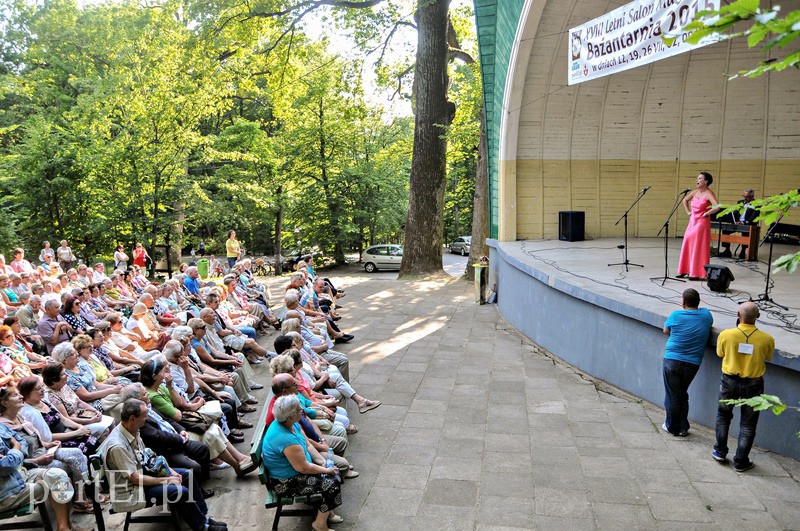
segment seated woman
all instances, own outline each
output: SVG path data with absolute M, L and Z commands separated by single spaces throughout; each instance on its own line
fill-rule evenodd
M 306 439 L 297 423 L 303 413 L 297 396 L 280 396 L 275 402 L 273 410 L 275 421 L 271 423 L 265 434 L 262 445 L 262 459 L 268 470 L 272 489 L 280 496 L 296 496 L 312 494 L 320 494 L 323 500 L 313 503 L 318 512 L 311 528 L 315 531 L 324 531 L 328 529 L 328 523 L 338 523 L 344 520 L 333 512 L 341 503 L 341 481 L 336 466 L 328 465 L 325 460 L 313 446 L 307 444 Z
M 69 291 L 75 288 L 85 288 L 85 284 L 80 280 L 78 272 L 76 268 L 72 268 L 66 271 L 67 285 L 65 286 L 62 280 L 62 291 Z
M 150 284 L 150 282 L 147 278 L 142 272 L 140 267 L 134 264 L 131 269 L 131 279 L 130 277 L 131 286 L 135 289 L 137 293 L 141 293 L 144 288 Z
M 147 307 L 142 303 L 136 303 L 133 307 L 131 315 L 125 325 L 126 330 L 130 331 L 136 338 L 136 342 L 145 350 L 153 350 L 158 348 L 159 340 L 159 332 L 156 330 L 151 330 L 147 323 L 145 316 L 147 312 Z
M 75 333 L 82 333 L 89 329 L 90 325 L 80 314 L 82 301 L 70 294 L 63 297 L 63 305 L 61 310 L 61 314 L 65 321 L 74 329 Z
M 22 392 L 13 387 L 7 387 L 0 391 L 0 422 L 18 434 L 27 443 L 21 447 L 25 458 L 22 465 L 43 468 L 58 468 L 67 472 L 76 491 L 82 487 L 84 475 L 87 471 L 87 459 L 79 449 L 75 448 L 61 447 L 61 442 L 52 440 L 45 441 L 43 436 L 32 423 L 29 422 L 19 414 L 25 405 Z M 21 381 L 19 385 L 25 385 L 27 389 L 31 387 L 43 386 L 37 377 L 29 377 Z M 90 501 L 84 500 L 75 504 L 75 509 L 81 512 L 92 512 L 92 506 Z
M 226 438 L 222 430 L 216 422 L 211 423 L 201 435 L 195 432 L 193 427 L 187 424 L 189 420 L 183 416 L 194 416 L 186 412 L 196 412 L 202 405 L 201 401 L 186 402 L 184 398 L 173 388 L 172 377 L 169 370 L 165 370 L 166 362 L 161 356 L 157 356 L 145 363 L 141 371 L 140 382 L 147 390 L 153 408 L 164 417 L 174 420 L 185 427 L 191 438 L 202 441 L 209 448 L 211 459 L 217 462 L 216 468 L 225 468 L 219 464 L 220 460 L 233 468 L 237 476 L 243 476 L 258 468 L 249 457 L 239 452 Z
M 298 385 L 297 391 L 300 402 L 307 416 L 324 431 L 330 431 L 329 424 L 344 430 L 350 434 L 358 432 L 354 425 L 351 429 L 346 410 L 336 405 L 337 401 L 331 397 L 324 399 L 311 392 L 307 382 L 296 371 L 295 361 L 289 353 L 292 349 L 270 360 L 270 367 L 272 375 L 289 374 L 294 377 Z
M 119 393 L 123 386 L 97 383 L 94 372 L 91 367 L 75 348 L 75 344 L 82 346 L 86 355 L 91 354 L 91 338 L 83 334 L 72 339 L 70 343 L 65 342 L 58 345 L 54 348 L 51 357 L 57 363 L 62 364 L 67 375 L 67 384 L 75 393 L 80 400 L 91 405 L 94 409 L 101 413 L 103 412 L 102 398 Z
M 33 371 L 42 367 L 36 367 L 35 365 L 41 362 L 46 362 L 45 357 L 37 352 L 46 352 L 41 335 L 26 333 L 17 314 L 13 316 L 9 316 L 3 319 L 3 325 L 10 327 L 15 336 L 15 340 L 12 346 L 15 353 L 9 355 L 14 359 L 18 357 L 28 364 Z
M 118 311 L 125 311 L 132 307 L 136 301 L 131 298 L 124 296 L 119 286 L 119 276 L 115 273 L 109 277 L 109 280 L 103 282 L 103 289 L 104 293 L 101 293 L 102 300 L 110 307 Z
M 123 296 L 130 299 L 135 300 L 137 299 L 138 293 L 132 286 L 133 273 L 129 270 L 124 271 L 120 271 L 118 274 L 118 278 L 119 280 L 117 286 Z
M 114 385 L 118 384 L 127 385 L 134 381 L 138 381 L 138 366 L 132 364 L 128 365 L 119 365 L 115 364 L 110 355 L 110 351 L 104 343 L 105 335 L 102 329 L 94 328 L 89 331 L 87 335 L 91 340 L 89 347 L 89 354 L 87 358 L 84 354 L 85 347 L 76 345 L 75 346 L 79 353 L 93 369 L 97 381 Z
M 46 388 L 42 380 L 38 376 L 20 380 L 19 389 L 25 404 L 18 414 L 25 420 L 33 425 L 38 430 L 44 442 L 59 441 L 62 448 L 78 448 L 86 457 L 95 454 L 100 443 L 88 427 L 75 422 L 69 418 L 62 416 L 46 397 Z
M 290 331 L 285 334 L 291 339 L 291 348 L 298 351 L 303 362 L 302 373 L 309 378 L 312 389 L 337 398 L 352 399 L 356 404 L 361 414 L 365 413 L 380 406 L 381 402 L 377 400 L 369 400 L 358 394 L 349 383 L 341 374 L 338 368 L 311 350 L 305 349 L 303 339 L 299 332 Z M 275 341 L 275 352 L 282 353 L 285 346 L 280 346 L 280 336 Z M 294 322 L 286 326 L 291 329 Z
M 47 399 L 57 409 L 61 416 L 88 428 L 93 436 L 100 440 L 105 437 L 113 426 L 114 422 L 112 417 L 104 415 L 79 398 L 67 383 L 67 374 L 63 366 L 59 363 L 53 363 L 43 369 L 42 378 L 48 390 Z M 64 343 L 71 349 L 71 345 Z
M 56 300 L 60 302 L 60 297 L 59 292 L 54 289 L 54 286 L 58 286 L 58 283 L 52 281 L 48 279 L 43 279 L 41 283 L 43 291 L 41 295 L 41 304 L 44 308 L 45 303 L 50 300 Z
M 106 317 L 112 310 L 100 297 L 100 285 L 93 283 L 86 287 L 86 295 L 83 300 L 84 304 L 83 310 L 90 312 L 94 317 L 98 321 Z
M 5 385 L 14 384 L 20 379 L 32 375 L 31 369 L 28 365 L 17 359 L 12 359 L 10 349 L 15 339 L 14 335 L 10 327 L 3 325 L 0 328 L 0 344 L 3 348 L 0 348 L 0 386 Z
M 134 370 L 138 372 L 138 370 L 145 361 L 138 357 L 134 353 L 124 349 L 120 349 L 112 339 L 112 332 L 110 323 L 106 320 L 98 322 L 94 329 L 103 332 L 103 343 L 101 349 L 114 363 L 117 367 L 132 366 Z M 134 348 L 138 347 L 137 344 Z
M 9 276 L 4 274 L 0 274 L 0 297 L 5 305 L 13 311 L 14 311 L 23 305 L 18 299 L 16 294 L 9 286 Z
M 143 362 L 160 353 L 157 349 L 145 350 L 138 342 L 139 336 L 123 327 L 122 317 L 118 312 L 113 312 L 106 317 L 111 332 L 110 337 L 112 343 L 118 348 L 120 352 L 124 351 L 129 354 L 133 355 Z
M 4 325 L 0 329 L 0 352 L 3 352 L 16 366 L 25 365 L 27 370 L 18 371 L 18 377 L 22 377 L 29 376 L 28 372 L 41 369 L 48 364 L 46 361 L 34 361 L 34 359 L 39 360 L 44 360 L 39 355 L 27 350 L 14 333 L 14 325 Z M 15 317 L 7 318 L 3 322 L 15 321 Z M 18 319 L 15 324 L 18 328 Z

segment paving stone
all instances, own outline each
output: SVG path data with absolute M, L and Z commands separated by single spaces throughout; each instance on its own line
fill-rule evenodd
M 479 524 L 487 524 L 491 526 L 495 526 L 516 527 L 526 529 L 530 529 L 533 518 L 533 500 L 530 498 L 506 496 L 501 496 L 485 495 L 481 494 L 478 506 L 477 520 Z
M 745 484 L 734 484 L 703 482 L 693 482 L 693 486 L 698 492 L 712 507 L 715 511 L 720 508 L 724 509 L 728 508 L 757 511 L 762 511 L 765 509 L 761 502 L 753 496 L 752 492 Z
M 368 496 L 363 510 L 359 517 L 360 522 L 365 512 L 366 514 L 378 512 L 379 514 L 390 515 L 399 515 L 411 517 L 415 516 L 417 512 L 422 499 L 423 490 L 393 487 L 373 487 Z
M 512 454 L 487 451 L 484 455 L 483 464 L 483 473 L 529 474 L 533 471 L 532 459 L 529 454 Z
M 607 438 L 612 439 L 615 437 L 614 431 L 611 425 L 606 422 L 571 422 L 570 425 L 574 436 L 579 437 Z
M 392 487 L 416 489 L 424 489 L 430 476 L 431 466 L 412 464 L 396 464 L 386 463 L 381 467 L 376 479 L 374 485 L 378 487 Z
M 434 459 L 430 474 L 430 479 L 444 479 L 473 481 L 480 478 L 482 465 L 481 461 L 469 456 L 456 457 L 444 456 L 439 456 Z
M 562 531 L 566 530 L 573 531 L 580 531 L 597 529 L 594 520 L 589 518 L 583 518 L 560 517 L 541 515 L 535 515 L 534 520 L 534 526 L 536 530 L 545 530 Z
M 406 417 L 403 423 L 403 427 L 418 428 L 424 428 L 441 429 L 445 422 L 445 418 L 443 414 L 437 413 L 430 414 L 422 413 L 409 412 Z
M 588 477 L 587 475 L 585 484 L 591 501 L 598 503 L 606 503 L 628 505 L 647 505 L 646 497 L 637 481 L 632 479 L 625 479 L 610 477 Z
M 680 495 L 674 493 L 670 495 L 666 494 L 650 494 L 647 501 L 654 516 L 657 520 L 699 523 L 712 522 L 711 509 L 707 508 L 705 503 L 698 496 Z
M 590 518 L 591 514 L 589 501 L 586 493 L 582 491 L 542 487 L 537 486 L 535 489 L 535 514 L 547 516 L 578 518 Z
M 436 448 L 428 445 L 423 446 L 413 445 L 394 444 L 386 459 L 386 463 L 420 465 L 432 465 L 434 461 L 436 452 Z
M 433 505 L 423 502 L 418 511 L 413 529 L 419 531 L 428 531 L 434 529 L 438 531 L 461 531 L 467 529 L 473 529 L 475 525 L 475 507 L 460 507 L 441 505 Z
M 486 448 L 488 451 L 499 452 L 526 453 L 530 451 L 530 440 L 528 434 L 488 433 L 487 431 L 486 438 Z
M 553 488 L 557 489 L 585 491 L 587 488 L 586 478 L 578 465 L 562 465 L 555 466 L 534 466 L 532 476 L 535 488 Z
M 592 508 L 599 529 L 651 530 L 656 527 L 656 521 L 647 505 L 634 505 L 618 503 L 593 502 Z
M 465 507 L 473 508 L 476 504 L 478 496 L 479 481 L 470 481 L 450 479 L 430 479 L 425 490 L 423 497 L 424 503 L 434 505 L 443 505 Z
M 441 434 L 441 429 L 421 428 L 415 428 L 403 427 L 398 432 L 396 439 L 396 443 L 400 444 L 417 445 L 436 445 L 439 441 Z
M 781 526 L 775 518 L 769 513 L 765 511 L 729 510 L 714 510 L 713 514 L 714 522 L 722 529 L 734 529 L 738 531 L 771 531 L 789 528 Z M 798 527 L 797 521 L 794 528 Z

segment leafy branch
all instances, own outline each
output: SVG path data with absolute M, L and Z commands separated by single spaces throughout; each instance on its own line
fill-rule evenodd
M 720 40 L 727 40 L 739 37 L 746 37 L 748 45 L 751 49 L 761 44 L 765 53 L 777 48 L 783 49 L 796 40 L 800 34 L 800 10 L 791 11 L 784 17 L 779 16 L 781 9 L 779 5 L 762 9 L 759 5 L 759 0 L 736 0 L 722 7 L 718 10 L 699 11 L 693 22 L 684 27 L 684 31 L 692 32 L 686 41 L 695 44 L 707 37 L 714 37 Z M 731 76 L 731 79 L 741 76 L 753 78 L 771 71 L 782 71 L 790 67 L 800 67 L 800 50 L 796 50 L 782 57 L 766 59 L 753 69 L 741 71 Z M 742 23 L 750 23 L 749 27 L 741 28 Z
M 759 211 L 759 215 L 754 221 L 762 221 L 767 225 L 777 222 L 788 215 L 789 211 L 800 206 L 800 190 L 794 190 L 786 193 L 752 201 L 749 206 Z M 789 274 L 795 272 L 800 264 L 800 251 L 779 257 L 771 264 L 775 273 L 785 268 Z M 717 216 L 723 216 L 735 212 L 743 212 L 746 208 L 741 202 L 733 205 L 719 204 L 723 209 Z
M 762 394 L 755 397 L 743 399 L 732 399 L 720 400 L 721 403 L 732 405 L 736 407 L 746 406 L 750 407 L 755 411 L 760 411 L 771 410 L 774 415 L 779 415 L 788 409 L 792 409 L 796 411 L 800 411 L 800 407 L 784 404 L 780 398 L 774 395 Z M 800 431 L 796 434 L 800 439 Z

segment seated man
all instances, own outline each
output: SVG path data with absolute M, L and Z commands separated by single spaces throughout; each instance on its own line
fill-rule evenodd
M 734 223 L 738 225 L 752 226 L 757 224 L 754 219 L 759 216 L 759 211 L 749 205 L 755 198 L 753 189 L 748 189 L 743 192 L 743 199 L 738 201 L 738 205 L 745 208 L 743 212 L 735 211 L 723 216 L 717 216 L 716 220 L 728 223 Z M 722 258 L 731 258 L 730 242 L 722 242 L 721 246 L 724 250 L 718 256 Z M 748 245 L 742 245 L 738 257 L 742 261 L 747 255 Z M 727 230 L 723 230 L 722 234 L 730 234 L 736 231 Z
M 43 277 L 54 277 L 64 272 L 60 268 L 57 262 L 55 262 L 52 255 L 48 254 L 44 255 L 44 259 L 43 263 L 39 267 L 39 271 Z
M 120 424 L 112 431 L 104 445 L 104 467 L 108 474 L 112 489 L 112 498 L 115 510 L 119 512 L 135 511 L 153 503 L 153 500 L 167 500 L 167 504 L 174 505 L 184 521 L 193 531 L 226 531 L 228 526 L 223 522 L 217 521 L 207 516 L 208 510 L 203 493 L 193 473 L 187 469 L 176 468 L 168 471 L 166 476 L 149 475 L 145 470 L 144 456 L 146 448 L 139 432 L 142 426 L 147 422 L 148 416 L 146 404 L 139 399 L 129 399 L 123 403 Z

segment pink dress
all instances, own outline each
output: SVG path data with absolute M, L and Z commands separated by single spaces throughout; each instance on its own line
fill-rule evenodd
M 680 256 L 678 271 L 678 275 L 687 274 L 691 277 L 706 278 L 704 266 L 710 263 L 710 228 L 711 218 L 702 216 L 709 209 L 711 202 L 706 199 L 695 196 L 691 201 L 691 215 L 684 236 Z

